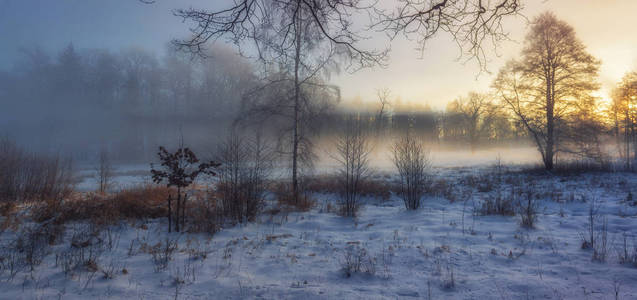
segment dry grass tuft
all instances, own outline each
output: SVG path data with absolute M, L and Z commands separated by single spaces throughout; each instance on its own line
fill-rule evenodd
M 123 219 L 138 219 L 163 217 L 167 215 L 166 200 L 170 192 L 175 192 L 170 189 L 162 186 L 146 185 L 141 185 L 109 195 L 92 193 L 80 194 L 75 194 L 71 197 L 65 200 L 55 201 L 46 201 L 42 203 L 36 204 L 32 212 L 32 216 L 35 221 L 42 222 L 49 220 L 59 224 L 75 221 L 89 220 L 93 223 L 99 225 L 104 225 L 113 224 Z

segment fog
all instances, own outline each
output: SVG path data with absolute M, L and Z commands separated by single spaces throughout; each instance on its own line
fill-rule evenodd
M 263 118 L 250 115 L 250 105 L 255 105 L 252 97 L 243 97 L 260 85 L 255 66 L 228 46 L 218 45 L 209 50 L 205 58 L 183 54 L 168 47 L 164 55 L 139 48 L 129 48 L 113 51 L 102 49 L 77 49 L 72 43 L 52 53 L 36 48 L 23 49 L 22 54 L 11 69 L 0 72 L 0 125 L 1 133 L 30 151 L 56 153 L 70 156 L 82 163 L 92 163 L 101 151 L 107 151 L 114 161 L 121 163 L 146 163 L 153 160 L 157 147 L 161 145 L 175 147 L 182 143 L 207 155 L 228 135 L 232 127 L 253 127 L 257 123 L 272 137 L 286 130 L 277 125 L 277 116 Z M 374 136 L 375 159 L 379 166 L 387 166 L 388 146 L 395 136 L 414 126 L 431 149 L 433 159 L 442 165 L 458 165 L 478 163 L 494 159 L 500 153 L 515 153 L 520 160 L 511 157 L 512 161 L 529 162 L 537 157 L 532 155 L 520 155 L 505 145 L 502 150 L 496 146 L 518 139 L 509 132 L 487 142 L 488 148 L 466 152 L 467 144 L 462 133 L 441 138 L 443 112 L 436 112 L 427 107 L 398 102 L 393 103 L 391 113 L 383 125 L 381 137 L 376 130 L 378 107 L 373 98 L 363 103 L 358 103 L 326 95 L 325 106 L 311 121 L 314 154 L 319 158 L 318 165 L 329 165 L 331 161 L 324 156 L 330 149 L 333 137 L 342 131 L 343 120 L 352 114 L 366 120 L 370 136 Z M 272 145 L 285 153 L 285 145 Z
M 70 153 L 78 160 L 90 160 L 95 158 L 95 154 L 104 149 L 111 153 L 114 159 L 134 161 L 147 160 L 159 145 L 175 145 L 182 139 L 194 147 L 213 144 L 233 120 L 239 108 L 241 95 L 253 84 L 254 78 L 250 65 L 228 49 L 219 47 L 211 50 L 207 59 L 188 57 L 172 51 L 164 56 L 138 48 L 123 49 L 116 52 L 100 49 L 77 49 L 70 44 L 58 52 L 48 53 L 36 48 L 24 50 L 22 56 L 11 70 L 0 73 L 0 127 L 3 135 L 7 135 L 21 145 L 35 151 Z

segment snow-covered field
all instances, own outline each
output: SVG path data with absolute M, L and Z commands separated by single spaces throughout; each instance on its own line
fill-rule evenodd
M 428 196 L 423 199 L 423 208 L 417 211 L 406 211 L 401 200 L 394 195 L 387 201 L 367 197 L 357 219 L 342 218 L 327 209 L 336 199 L 334 195 L 315 194 L 317 205 L 311 211 L 263 215 L 258 222 L 223 229 L 213 236 L 201 234 L 166 234 L 166 220 L 141 221 L 109 228 L 90 239 L 92 230 L 88 224 L 67 225 L 64 240 L 51 247 L 50 252 L 38 266 L 12 274 L 6 267 L 0 274 L 0 299 L 230 299 L 573 299 L 626 299 L 637 299 L 637 265 L 620 263 L 626 238 L 628 252 L 633 253 L 637 244 L 637 206 L 627 200 L 629 192 L 637 193 L 637 175 L 624 173 L 575 175 L 566 177 L 515 173 L 507 174 L 501 186 L 484 188 L 480 185 L 493 176 L 488 168 L 436 168 L 437 180 L 445 180 L 452 188 L 456 198 L 453 203 L 440 196 Z M 519 216 L 481 215 L 477 213 L 483 200 L 495 197 L 498 192 L 508 196 L 512 188 L 523 194 L 531 192 L 540 207 L 535 229 L 524 229 L 519 224 Z M 603 223 L 607 222 L 607 254 L 604 261 L 593 261 L 593 250 L 582 248 L 582 236 L 586 236 L 591 203 L 598 209 L 596 233 L 599 244 L 603 239 Z M 65 271 L 66 262 L 81 256 L 95 258 L 95 265 Z M 0 234 L 2 247 L 15 239 L 16 232 L 8 230 Z M 100 240 L 88 246 L 77 246 L 77 241 Z M 166 255 L 167 244 L 175 248 L 171 256 Z M 346 272 L 348 266 L 359 267 L 357 272 Z

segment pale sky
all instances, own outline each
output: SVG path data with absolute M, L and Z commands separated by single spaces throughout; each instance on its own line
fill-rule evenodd
M 378 87 L 386 87 L 405 101 L 428 104 L 435 108 L 443 109 L 449 101 L 470 91 L 488 91 L 491 83 L 499 68 L 509 59 L 516 58 L 519 53 L 528 28 L 527 23 L 523 18 L 518 18 L 506 23 L 514 42 L 504 42 L 499 49 L 499 56 L 492 53 L 487 67 L 492 74 L 480 74 L 478 64 L 472 61 L 466 64 L 457 61 L 458 49 L 446 35 L 429 42 L 423 59 L 419 59 L 419 54 L 413 42 L 402 40 L 392 45 L 392 61 L 387 69 L 363 70 L 352 75 L 346 74 L 336 81 L 343 87 L 344 98 L 359 97 L 375 100 L 374 89 Z M 545 11 L 551 11 L 575 28 L 576 34 L 584 43 L 591 54 L 602 60 L 599 82 L 603 85 L 599 96 L 605 98 L 614 84 L 620 80 L 626 72 L 637 69 L 637 0 L 526 0 L 524 14 L 530 19 Z
M 181 1 L 159 0 L 153 5 L 145 5 L 133 0 L 0 0 L 0 69 L 9 69 L 19 54 L 19 48 L 37 46 L 49 51 L 58 51 L 71 41 L 78 48 L 108 48 L 115 50 L 130 47 L 141 47 L 161 54 L 170 39 L 185 36 L 188 26 L 171 14 L 171 9 L 192 6 L 221 6 L 226 0 L 193 0 Z M 506 60 L 517 57 L 527 29 L 526 21 L 520 17 L 507 22 L 507 28 L 516 42 L 506 42 L 501 45 L 498 56 L 492 53 L 487 68 L 494 73 L 478 75 L 480 68 L 473 62 L 463 64 L 457 61 L 458 49 L 446 36 L 441 36 L 429 42 L 424 56 L 421 60 L 413 42 L 402 40 L 393 42 L 389 67 L 385 69 L 378 68 L 359 71 L 354 74 L 342 74 L 332 78 L 335 84 L 341 85 L 344 99 L 360 97 L 367 101 L 374 101 L 376 88 L 386 87 L 405 101 L 430 104 L 434 108 L 443 109 L 449 101 L 472 90 L 487 91 L 494 76 Z M 604 98 L 612 87 L 626 72 L 637 69 L 637 0 L 526 0 L 524 14 L 531 18 L 548 9 L 573 26 L 578 36 L 587 46 L 590 53 L 602 60 L 600 80 L 603 86 L 600 96 Z

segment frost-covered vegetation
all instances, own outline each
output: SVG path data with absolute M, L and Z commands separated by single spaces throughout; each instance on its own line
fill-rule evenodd
M 523 168 L 495 164 L 476 168 L 433 168 L 418 210 L 407 210 L 400 196 L 400 176 L 388 170 L 367 178 L 360 186 L 359 208 L 355 218 L 341 216 L 338 177 L 326 175 L 306 179 L 303 206 L 282 197 L 281 184 L 270 181 L 256 217 L 249 223 L 238 223 L 233 211 L 227 216 L 216 210 L 224 194 L 202 182 L 189 192 L 191 196 L 186 204 L 186 223 L 181 232 L 168 233 L 165 200 L 170 189 L 148 186 L 107 194 L 83 193 L 52 207 L 45 203 L 17 203 L 3 209 L 0 249 L 0 285 L 5 296 L 14 299 L 48 298 L 81 299 L 92 297 L 147 299 L 270 298 L 413 298 L 436 299 L 494 298 L 603 299 L 628 299 L 636 293 L 637 241 L 634 229 L 637 221 L 637 202 L 634 197 L 637 177 L 629 173 L 569 173 L 554 175 Z

